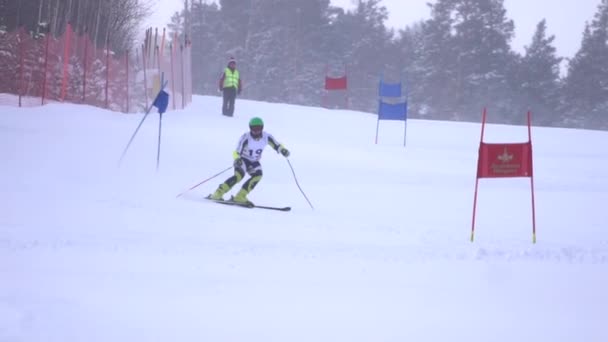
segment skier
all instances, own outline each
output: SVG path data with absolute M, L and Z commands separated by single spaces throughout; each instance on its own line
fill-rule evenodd
M 262 167 L 260 163 L 263 150 L 266 145 L 270 145 L 277 153 L 281 153 L 284 157 L 288 157 L 290 153 L 282 144 L 278 143 L 272 135 L 263 130 L 264 124 L 262 119 L 258 117 L 254 117 L 249 122 L 250 131 L 243 134 L 240 138 L 236 149 L 233 153 L 234 161 L 234 175 L 227 179 L 224 183 L 220 184 L 216 191 L 208 196 L 207 198 L 218 201 L 223 201 L 223 195 L 228 192 L 231 188 L 242 180 L 246 172 L 251 176 L 243 185 L 239 192 L 231 199 L 236 203 L 248 206 L 253 206 L 253 203 L 247 199 L 247 195 L 252 191 L 262 178 Z
M 219 80 L 219 90 L 222 92 L 223 96 L 222 113 L 224 116 L 228 116 L 232 117 L 234 113 L 234 107 L 237 94 L 241 95 L 242 85 L 239 72 L 236 68 L 236 62 L 234 58 L 231 58 L 228 63 L 228 64 Z

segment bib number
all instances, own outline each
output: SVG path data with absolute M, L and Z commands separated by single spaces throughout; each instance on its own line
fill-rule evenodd
M 254 151 L 255 150 L 250 149 L 249 152 L 249 156 L 256 159 L 256 160 L 259 159 L 262 153 L 262 149 L 258 149 Z

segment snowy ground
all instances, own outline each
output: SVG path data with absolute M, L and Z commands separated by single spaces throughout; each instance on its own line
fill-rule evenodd
M 28 108 L 0 106 L 1 203 L 0 216 L 0 342 L 135 341 L 399 341 L 608 341 L 608 132 L 533 128 L 538 243 L 532 244 L 529 179 L 481 180 L 475 242 L 469 242 L 480 124 L 408 121 L 407 147 L 403 149 L 403 122 L 381 122 L 379 145 L 374 144 L 376 117 L 369 114 L 238 100 L 235 118 L 220 116 L 220 98 L 196 96 L 188 109 L 163 115 L 160 167 L 156 173 L 159 114 L 149 114 L 119 168 L 118 159 L 143 115 L 114 113 L 86 106 L 59 104 Z M 315 209 L 311 209 L 296 185 L 288 163 L 268 147 L 263 155 L 264 178 L 249 198 L 257 204 L 291 206 L 289 213 L 223 206 L 201 200 L 231 173 L 227 172 L 177 199 L 176 195 L 232 164 L 231 154 L 249 119 L 257 114 L 265 120 L 267 130 L 292 151 L 290 160 L 299 182 Z M 487 142 L 515 142 L 527 140 L 527 128 L 491 125 L 486 130 Z

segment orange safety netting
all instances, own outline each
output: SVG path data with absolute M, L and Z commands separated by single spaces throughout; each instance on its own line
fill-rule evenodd
M 68 24 L 64 33 L 57 38 L 50 35 L 35 37 L 22 29 L 11 32 L 0 32 L 0 93 L 17 95 L 18 103 L 1 103 L 19 105 L 35 103 L 42 105 L 51 102 L 67 102 L 85 104 L 123 112 L 139 112 L 146 109 L 160 89 L 161 79 L 168 81 L 166 91 L 173 95 L 168 109 L 181 109 L 191 102 L 192 86 L 190 75 L 190 42 L 182 43 L 175 36 L 171 43 L 165 45 L 165 34 L 160 38 L 152 39 L 151 30 L 146 31 L 146 39 L 140 50 L 117 53 L 105 47 L 95 47 L 86 34 L 77 35 Z

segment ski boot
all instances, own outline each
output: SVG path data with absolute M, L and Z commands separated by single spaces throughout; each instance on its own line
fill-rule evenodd
M 227 184 L 223 183 L 222 183 L 214 193 L 207 196 L 207 199 L 209 199 L 217 201 L 224 201 L 223 196 L 226 192 L 230 190 L 230 188 Z
M 231 199 L 237 204 L 249 207 L 253 207 L 254 205 L 252 202 L 247 199 L 248 190 L 242 189 Z

